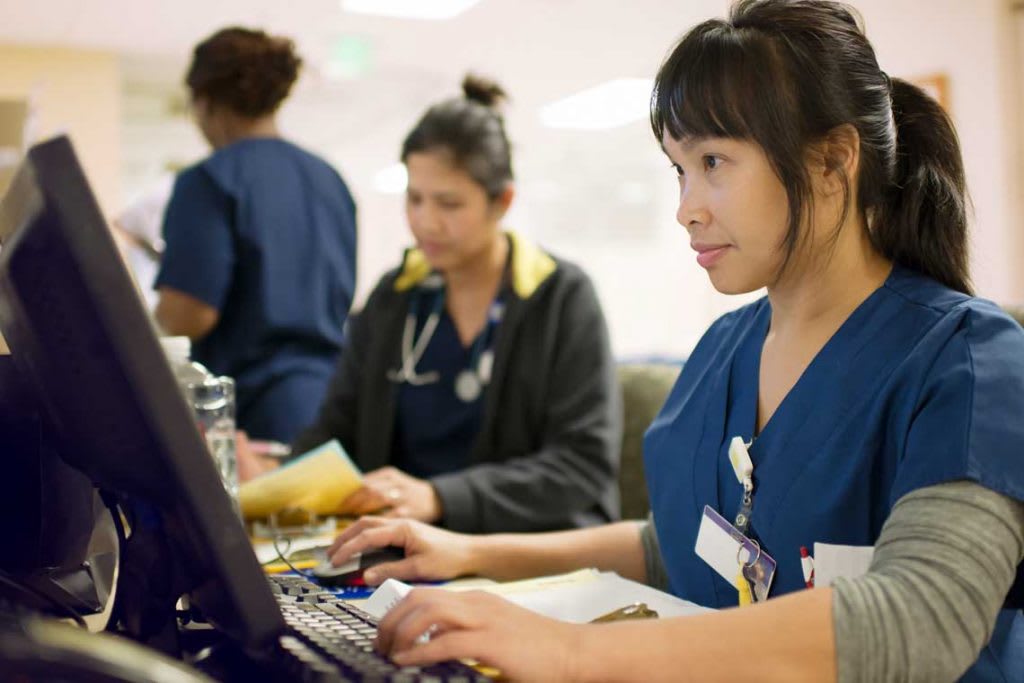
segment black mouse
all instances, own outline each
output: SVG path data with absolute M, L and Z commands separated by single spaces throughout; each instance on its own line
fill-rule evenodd
M 326 559 L 318 565 L 312 569 L 312 574 L 322 586 L 366 586 L 363 575 L 366 570 L 376 565 L 399 560 L 405 557 L 404 549 L 396 546 L 387 546 L 382 548 L 372 549 L 355 556 L 343 564 L 336 567 L 332 565 L 330 559 Z

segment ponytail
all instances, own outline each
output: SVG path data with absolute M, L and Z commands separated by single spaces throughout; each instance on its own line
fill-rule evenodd
M 957 136 L 945 111 L 919 88 L 884 74 L 854 12 L 845 4 L 823 0 L 737 0 L 727 20 L 709 20 L 691 30 L 673 50 L 658 72 L 651 102 L 651 123 L 656 138 L 727 137 L 755 142 L 763 150 L 785 188 L 789 205 L 789 224 L 782 242 L 784 268 L 803 239 L 805 218 L 812 205 L 813 186 L 806 166 L 807 150 L 842 125 L 855 126 L 860 138 L 860 159 L 855 198 L 851 196 L 851 179 L 843 178 L 847 210 L 853 206 L 867 217 L 873 246 L 887 258 L 963 293 L 971 293 L 967 262 L 965 178 Z
M 957 135 L 949 117 L 939 104 L 917 87 L 899 79 L 893 79 L 891 87 L 892 108 L 896 127 L 896 150 L 894 174 L 872 218 L 871 238 L 874 245 L 887 258 L 928 276 L 951 288 L 967 294 L 972 293 L 968 269 L 965 175 Z

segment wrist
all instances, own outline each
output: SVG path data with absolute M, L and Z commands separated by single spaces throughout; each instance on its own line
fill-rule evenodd
M 493 573 L 491 567 L 495 557 L 499 550 L 495 542 L 497 535 L 467 535 L 463 535 L 466 550 L 461 574 L 470 576 L 491 577 Z
M 425 481 L 429 494 L 429 510 L 427 522 L 433 524 L 439 524 L 443 517 L 444 509 L 443 502 L 435 486 L 429 481 Z
M 563 649 L 565 659 L 563 663 L 564 680 L 576 683 L 586 683 L 593 680 L 603 680 L 600 676 L 595 678 L 589 670 L 588 663 L 593 662 L 595 658 L 587 653 L 593 652 L 591 642 L 599 629 L 587 625 L 573 624 L 567 624 L 565 637 L 562 641 L 568 646 Z

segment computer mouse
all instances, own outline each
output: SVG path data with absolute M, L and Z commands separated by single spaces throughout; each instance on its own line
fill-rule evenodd
M 333 566 L 329 557 L 312 569 L 312 574 L 321 585 L 328 586 L 366 586 L 363 576 L 364 572 L 371 567 L 380 564 L 399 560 L 405 557 L 404 549 L 396 546 L 388 546 L 371 550 L 355 556 L 340 566 Z

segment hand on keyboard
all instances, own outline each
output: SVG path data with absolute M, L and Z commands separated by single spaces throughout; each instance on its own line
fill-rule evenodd
M 396 664 L 403 666 L 424 666 L 451 659 L 469 658 L 500 670 L 503 680 L 528 681 L 556 681 L 577 680 L 578 667 L 574 657 L 580 650 L 572 644 L 578 641 L 583 628 L 597 628 L 565 623 L 537 615 L 498 596 L 478 591 L 456 592 L 428 588 L 414 590 L 386 614 L 379 624 L 376 645 L 378 651 L 390 655 Z M 422 637 L 428 632 L 429 641 Z
M 436 662 L 428 666 L 398 665 L 374 650 L 373 643 L 377 633 L 377 622 L 373 617 L 300 576 L 275 575 L 269 577 L 271 589 L 279 603 L 288 631 L 279 640 L 279 645 L 269 653 L 287 680 L 322 683 L 369 682 L 416 683 L 486 683 L 489 679 L 460 662 Z

